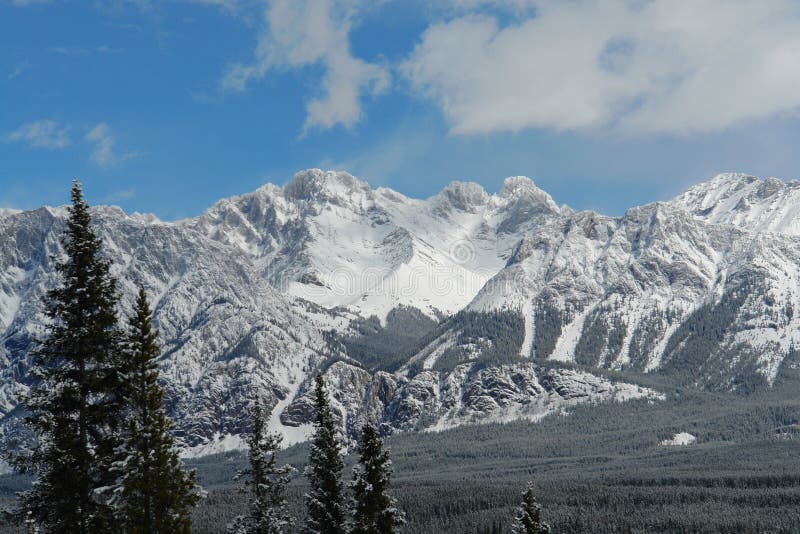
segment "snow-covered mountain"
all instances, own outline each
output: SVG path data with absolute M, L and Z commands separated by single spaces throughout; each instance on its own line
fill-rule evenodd
M 180 421 L 181 439 L 193 445 L 216 432 L 237 433 L 246 419 L 241 408 L 260 395 L 270 406 L 290 396 L 309 371 L 328 355 L 321 333 L 295 305 L 264 281 L 243 252 L 221 244 L 184 225 L 164 223 L 150 216 L 128 216 L 116 208 L 98 207 L 91 212 L 119 283 L 124 309 L 130 309 L 137 284 L 144 284 L 151 296 L 164 350 L 162 369 L 170 411 Z M 67 213 L 64 209 L 43 208 L 10 216 L 0 223 L 0 320 L 4 330 L 0 340 L 0 414 L 11 414 L 27 383 L 25 374 L 29 350 L 43 330 L 42 297 L 55 282 L 53 261 L 60 253 L 59 237 Z
M 505 267 L 484 286 L 467 308 L 476 311 L 517 307 L 524 313 L 526 335 L 519 352 L 524 357 L 568 361 L 590 366 L 651 372 L 657 370 L 681 375 L 697 385 L 726 389 L 748 389 L 760 383 L 773 384 L 786 357 L 794 354 L 795 340 L 800 338 L 798 267 L 800 263 L 800 242 L 794 234 L 791 200 L 796 184 L 739 175 L 722 175 L 696 187 L 673 201 L 632 208 L 621 217 L 607 217 L 589 212 L 560 214 L 522 238 Z M 467 359 L 480 356 L 474 351 L 462 351 Z M 455 339 L 453 330 L 442 333 L 445 339 Z M 435 358 L 426 358 L 425 366 L 435 365 Z
M 366 316 L 375 315 L 384 320 L 390 310 L 400 305 L 413 306 L 433 316 L 454 313 L 468 304 L 490 277 L 501 269 L 522 235 L 561 212 L 550 197 L 525 177 L 508 178 L 499 194 L 489 195 L 478 184 L 453 182 L 436 196 L 424 200 L 412 199 L 386 188 L 373 189 L 348 174 L 313 170 L 300 172 L 283 189 L 269 184 L 250 194 L 220 201 L 199 218 L 184 222 L 215 240 L 235 246 L 253 259 L 265 278 L 284 292 L 329 307 L 348 307 Z
M 798 270 L 800 255 L 798 183 L 723 174 L 670 201 L 633 208 L 619 218 L 559 207 L 527 177 L 509 178 L 495 195 L 475 184 L 454 182 L 430 199 L 412 199 L 386 188 L 373 189 L 346 173 L 311 170 L 298 173 L 284 188 L 268 184 L 252 193 L 219 201 L 199 217 L 170 222 L 109 207 L 94 207 L 93 217 L 120 283 L 124 309 L 128 309 L 137 284 L 143 283 L 151 297 L 165 350 L 161 365 L 171 415 L 176 419 L 182 443 L 198 454 L 237 445 L 247 407 L 257 396 L 272 409 L 270 424 L 292 442 L 307 436 L 310 411 L 307 394 L 310 377 L 325 372 L 345 429 L 352 435 L 365 416 L 380 422 L 386 432 L 452 426 L 463 422 L 536 418 L 574 402 L 659 397 L 659 392 L 598 377 L 606 369 L 658 372 L 697 386 L 742 390 L 773 382 L 793 356 L 800 328 Z M 27 387 L 28 352 L 42 331 L 42 296 L 55 282 L 53 262 L 66 213 L 62 207 L 28 211 L 0 210 L 0 417 L 8 435 L 14 429 L 18 400 Z M 374 315 L 379 329 L 401 305 L 442 321 L 394 371 L 379 364 L 384 347 L 375 348 L 378 364 L 361 362 L 347 341 L 366 335 L 360 325 Z
M 743 174 L 721 174 L 709 181 L 693 187 L 672 202 L 676 205 L 682 207 L 701 220 L 715 224 L 733 225 L 748 231 L 768 232 L 795 235 L 800 234 L 800 182 L 796 180 L 785 182 L 776 178 L 761 179 Z

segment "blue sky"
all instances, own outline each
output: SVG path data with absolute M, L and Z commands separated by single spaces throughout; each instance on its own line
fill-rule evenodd
M 82 180 L 91 203 L 115 203 L 129 211 L 152 212 L 166 220 L 198 214 L 219 198 L 253 190 L 264 182 L 285 183 L 296 170 L 313 167 L 344 169 L 372 184 L 389 186 L 411 196 L 430 196 L 452 180 L 478 181 L 491 193 L 509 175 L 529 175 L 559 203 L 618 215 L 631 206 L 668 197 L 721 171 L 738 171 L 787 179 L 800 178 L 800 6 L 791 0 L 705 0 L 677 3 L 666 0 L 442 0 L 437 2 L 342 0 L 97 0 L 0 0 L 0 207 L 28 208 L 66 202 L 71 177 Z

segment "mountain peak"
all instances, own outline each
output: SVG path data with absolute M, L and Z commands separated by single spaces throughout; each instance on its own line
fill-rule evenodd
M 744 173 L 730 172 L 726 172 L 724 173 L 719 173 L 710 180 L 704 183 L 698 184 L 697 187 L 705 185 L 715 186 L 734 185 L 744 185 L 752 183 L 759 180 L 758 177 Z
M 796 235 L 800 234 L 800 183 L 794 180 L 787 182 L 774 177 L 762 178 L 740 173 L 722 173 L 706 182 L 693 186 L 670 203 L 681 207 L 696 217 L 715 224 L 731 224 L 746 230 L 775 232 Z
M 503 185 L 499 195 L 504 196 L 508 196 L 516 194 L 520 192 L 535 190 L 539 190 L 532 179 L 526 176 L 511 176 L 504 179 Z
M 754 198 L 767 198 L 787 188 L 795 188 L 799 184 L 795 181 L 787 182 L 774 177 L 760 178 L 752 175 L 741 173 L 721 173 L 707 181 L 690 187 L 680 198 L 702 198 L 707 207 L 723 199 L 739 195 Z
M 555 212 L 560 210 L 550 195 L 535 185 L 534 181 L 530 178 L 525 176 L 512 176 L 505 179 L 498 196 L 502 199 L 507 200 L 512 200 L 522 198 L 534 200 L 538 203 L 546 205 L 549 209 Z
M 451 181 L 437 196 L 445 200 L 455 208 L 464 211 L 471 211 L 476 207 L 485 205 L 490 197 L 481 185 L 473 182 L 469 182 Z
M 347 172 L 337 171 L 325 171 L 315 168 L 297 172 L 291 181 L 284 186 L 283 191 L 286 198 L 293 200 L 309 200 L 348 197 L 357 192 L 370 191 L 369 185 L 358 180 Z

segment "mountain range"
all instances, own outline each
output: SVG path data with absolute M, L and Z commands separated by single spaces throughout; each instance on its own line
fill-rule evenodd
M 582 402 L 617 402 L 641 397 L 659 403 L 670 384 L 744 394 L 771 386 L 800 361 L 794 347 L 800 333 L 800 279 L 800 182 L 722 173 L 669 201 L 635 207 L 616 217 L 559 206 L 527 177 L 508 177 L 499 192 L 490 195 L 479 184 L 454 182 L 430 199 L 413 199 L 387 188 L 374 189 L 345 172 L 301 171 L 283 187 L 268 184 L 251 193 L 221 200 L 197 217 L 170 222 L 104 205 L 92 208 L 92 217 L 120 288 L 122 314 L 128 312 L 139 283 L 147 288 L 164 351 L 160 363 L 167 404 L 186 455 L 199 455 L 242 446 L 240 435 L 247 429 L 247 409 L 257 398 L 271 410 L 270 426 L 292 444 L 309 436 L 312 410 L 309 388 L 313 376 L 323 372 L 345 439 L 354 438 L 364 418 L 378 422 L 383 433 L 445 429 L 467 423 L 540 418 Z M 30 384 L 27 374 L 31 350 L 44 332 L 43 297 L 58 282 L 54 267 L 67 212 L 64 207 L 43 207 L 31 211 L 0 210 L 0 428 L 8 445 L 21 436 L 19 400 Z

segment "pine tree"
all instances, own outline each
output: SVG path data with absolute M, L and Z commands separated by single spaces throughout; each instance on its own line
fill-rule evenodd
M 394 534 L 397 527 L 404 523 L 403 513 L 396 507 L 396 501 L 387 492 L 392 471 L 389 449 L 384 449 L 376 427 L 368 423 L 362 427 L 360 446 L 360 467 L 354 468 L 353 480 L 350 485 L 354 494 L 354 498 L 352 510 L 353 516 L 352 534 Z
M 550 528 L 548 524 L 541 519 L 541 507 L 536 501 L 532 483 L 529 483 L 523 495 L 523 499 L 515 518 L 514 534 L 550 534 Z
M 30 373 L 35 382 L 23 404 L 28 413 L 26 422 L 36 438 L 32 450 L 14 458 L 15 467 L 34 476 L 32 489 L 20 495 L 20 515 L 44 532 L 87 534 L 110 531 L 111 511 L 100 491 L 114 482 L 111 468 L 119 442 L 117 431 L 121 404 L 119 392 L 123 390 L 119 369 L 121 365 L 120 336 L 116 313 L 117 297 L 115 280 L 109 274 L 110 262 L 101 257 L 101 241 L 92 229 L 90 214 L 79 183 L 74 181 L 71 192 L 72 204 L 62 240 L 66 260 L 55 265 L 62 283 L 46 295 L 47 336 L 35 350 Z
M 151 313 L 144 288 L 140 288 L 126 338 L 125 349 L 127 360 L 124 377 L 128 385 L 126 399 L 128 414 L 122 449 L 124 457 L 114 466 L 120 477 L 112 498 L 123 531 L 130 534 L 190 533 L 190 510 L 202 498 L 193 471 L 185 471 L 171 436 L 172 426 L 164 411 L 162 389 L 157 382 L 160 348 L 157 341 L 158 331 L 153 329 Z
M 234 534 L 279 534 L 285 531 L 295 522 L 288 512 L 285 496 L 285 488 L 289 481 L 289 475 L 294 469 L 288 465 L 277 467 L 276 462 L 276 454 L 282 440 L 281 435 L 268 432 L 260 404 L 257 400 L 253 413 L 253 429 L 248 439 L 250 467 L 237 473 L 235 480 L 244 479 L 250 495 L 250 514 L 246 516 L 238 516 L 228 528 L 228 532 Z
M 346 532 L 345 513 L 341 476 L 343 465 L 340 445 L 336 438 L 336 428 L 334 418 L 324 388 L 324 381 L 321 375 L 317 375 L 315 383 L 315 418 L 314 422 L 315 432 L 310 445 L 309 465 L 306 469 L 306 475 L 310 484 L 310 489 L 305 498 L 308 515 L 306 528 L 308 532 L 318 534 L 342 534 Z

